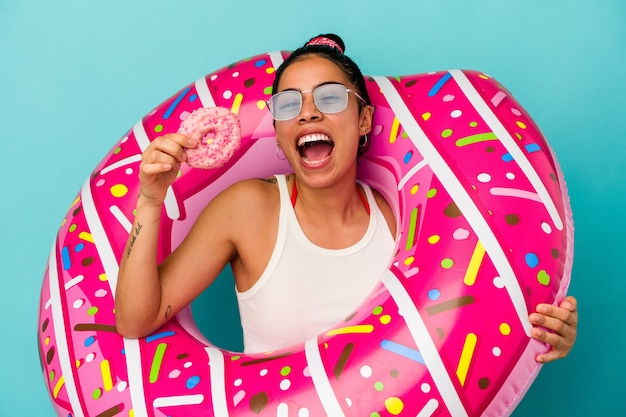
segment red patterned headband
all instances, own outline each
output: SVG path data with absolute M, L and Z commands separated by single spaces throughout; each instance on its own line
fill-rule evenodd
M 329 46 L 329 47 L 338 49 L 342 55 L 344 52 L 343 50 L 337 42 L 329 38 L 325 37 L 316 37 L 308 42 L 305 46 L 318 45 Z

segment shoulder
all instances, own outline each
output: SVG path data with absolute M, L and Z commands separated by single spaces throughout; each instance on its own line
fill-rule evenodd
M 246 221 L 248 217 L 253 216 L 258 219 L 267 214 L 271 214 L 274 207 L 278 207 L 279 203 L 279 195 L 278 186 L 274 177 L 264 179 L 249 179 L 240 181 L 228 187 L 214 198 L 206 207 L 203 214 L 217 215 L 221 218 L 233 222 L 237 222 Z
M 268 178 L 259 178 L 243 180 L 236 183 L 230 186 L 221 193 L 219 198 L 232 200 L 232 204 L 250 206 L 249 202 L 254 202 L 259 204 L 263 204 L 267 202 L 271 202 L 274 198 L 278 196 L 278 187 L 276 177 L 270 177 Z

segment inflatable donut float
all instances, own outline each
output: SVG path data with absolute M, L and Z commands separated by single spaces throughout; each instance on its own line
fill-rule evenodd
M 150 336 L 138 340 L 124 339 L 115 332 L 114 297 L 118 267 L 131 226 L 139 185 L 137 177 L 141 153 L 154 137 L 177 130 L 187 114 L 200 107 L 225 107 L 237 114 L 241 124 L 241 145 L 225 166 L 209 171 L 183 166 L 164 203 L 159 258 L 164 258 L 180 243 L 206 202 L 236 180 L 290 171 L 285 161 L 276 159 L 274 129 L 264 101 L 269 98 L 275 70 L 289 53 L 275 52 L 243 60 L 199 79 L 158 106 L 122 137 L 87 179 L 64 219 L 50 253 L 41 291 L 38 341 L 45 381 L 56 413 L 62 417 L 269 416 L 275 417 L 358 416 L 444 416 L 509 415 L 541 369 L 533 358 L 548 347 L 530 337 L 529 311 L 542 302 L 555 303 L 564 297 L 570 279 L 573 256 L 573 233 L 571 212 L 563 177 L 552 150 L 529 115 L 496 80 L 480 72 L 455 70 L 396 77 L 365 77 L 375 109 L 369 149 L 359 160 L 359 178 L 381 191 L 393 208 L 398 220 L 397 249 L 379 286 L 355 313 L 334 328 L 287 350 L 249 354 L 227 351 L 211 345 L 199 331 L 188 308 Z

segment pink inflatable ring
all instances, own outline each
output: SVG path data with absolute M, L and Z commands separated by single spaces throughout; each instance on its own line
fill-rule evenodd
M 119 261 L 130 229 L 139 186 L 137 175 L 141 153 L 154 137 L 177 130 L 182 120 L 197 107 L 228 107 L 241 121 L 241 146 L 223 167 L 207 171 L 183 166 L 164 203 L 159 258 L 166 257 L 180 242 L 207 201 L 236 180 L 290 171 L 275 155 L 274 129 L 265 102 L 270 95 L 275 68 L 285 59 L 286 51 L 255 56 L 207 75 L 172 96 L 135 125 L 110 151 L 86 181 L 63 222 L 50 254 L 41 292 L 38 339 L 45 381 L 58 416 L 221 416 L 465 416 L 510 414 L 541 368 L 533 358 L 547 347 L 531 338 L 528 314 L 539 303 L 561 301 L 569 283 L 573 254 L 573 234 L 571 213 L 562 174 L 552 151 L 530 116 L 501 85 L 485 74 L 472 71 L 446 71 L 399 77 L 367 77 L 368 90 L 375 108 L 370 148 L 359 162 L 359 178 L 381 191 L 394 209 L 398 222 L 397 251 L 377 290 L 349 318 L 323 334 L 285 350 L 247 355 L 214 347 L 199 333 L 188 309 L 151 336 L 137 340 L 124 339 L 115 332 L 114 295 Z

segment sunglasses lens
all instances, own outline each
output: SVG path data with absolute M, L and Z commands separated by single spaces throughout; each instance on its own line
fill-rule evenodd
M 348 93 L 345 87 L 340 84 L 327 84 L 319 87 L 314 90 L 314 100 L 319 110 L 324 113 L 337 113 L 343 111 L 347 106 Z
M 288 120 L 298 115 L 301 109 L 302 99 L 300 92 L 296 91 L 283 91 L 285 92 L 278 93 L 271 97 L 269 104 L 269 108 L 275 120 Z

